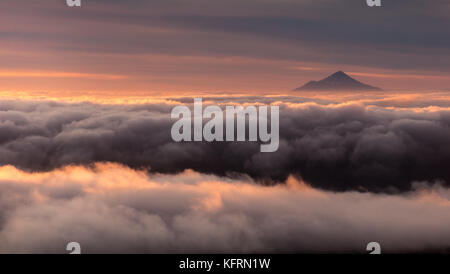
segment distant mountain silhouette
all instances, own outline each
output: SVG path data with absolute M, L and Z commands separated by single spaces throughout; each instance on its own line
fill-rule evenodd
M 321 80 L 317 81 L 311 81 L 300 87 L 295 89 L 295 91 L 316 90 L 339 90 L 360 91 L 372 91 L 381 90 L 380 88 L 371 86 L 360 82 L 352 78 L 342 71 L 339 71 Z

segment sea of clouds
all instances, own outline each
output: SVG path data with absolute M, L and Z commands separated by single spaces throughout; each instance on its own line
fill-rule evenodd
M 341 252 L 365 252 L 367 242 L 380 242 L 383 252 L 450 252 L 450 193 L 448 188 L 450 180 L 450 111 L 445 105 L 429 107 L 427 102 L 330 102 L 318 100 L 308 101 L 301 98 L 239 98 L 205 98 L 203 103 L 226 104 L 255 102 L 280 105 L 280 147 L 276 153 L 261 153 L 257 142 L 173 142 L 170 135 L 170 129 L 174 121 L 170 119 L 170 109 L 179 104 L 191 105 L 192 101 L 182 98 L 154 103 L 113 105 L 88 103 L 67 103 L 51 101 L 0 100 L 0 253 L 65 253 L 66 243 L 74 241 L 81 243 L 83 253 L 150 253 Z
M 313 252 L 353 252 L 364 253 L 368 242 L 376 241 L 381 244 L 382 252 L 447 252 L 450 245 L 450 189 L 437 185 L 430 187 L 425 184 L 416 184 L 413 192 L 397 195 L 364 193 L 352 191 L 340 193 L 316 190 L 292 177 L 284 185 L 262 186 L 250 180 L 234 180 L 188 171 L 175 175 L 149 174 L 144 171 L 138 171 L 116 164 L 98 164 L 91 168 L 74 166 L 39 174 L 26 173 L 11 166 L 0 167 L 0 253 L 65 253 L 66 243 L 74 241 L 79 242 L 83 253 L 182 253 Z
M 355 190 L 366 190 L 374 192 L 398 192 L 410 190 L 413 183 L 417 181 L 440 182 L 447 187 L 450 180 L 450 113 L 449 109 L 428 110 L 408 108 L 397 109 L 359 103 L 339 104 L 319 104 L 315 102 L 280 102 L 280 145 L 278 151 L 271 153 L 261 153 L 257 142 L 175 142 L 171 139 L 170 130 L 174 120 L 170 120 L 170 109 L 181 102 L 128 105 L 107 105 L 87 103 L 70 104 L 40 101 L 0 101 L 0 165 L 12 165 L 26 171 L 46 171 L 72 164 L 89 165 L 98 162 L 116 162 L 132 168 L 142 168 L 161 173 L 175 173 L 190 169 L 203 173 L 233 178 L 250 177 L 263 184 L 283 183 L 291 174 L 300 177 L 314 187 L 336 191 Z

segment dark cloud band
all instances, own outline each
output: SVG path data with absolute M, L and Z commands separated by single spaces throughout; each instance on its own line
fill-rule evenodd
M 285 181 L 290 174 L 300 176 L 314 187 L 333 190 L 405 191 L 410 189 L 412 183 L 418 181 L 440 181 L 446 186 L 450 180 L 450 173 L 447 166 L 450 161 L 450 112 L 445 110 L 430 112 L 415 112 L 411 110 L 399 110 L 354 104 L 338 106 L 327 106 L 308 103 L 292 106 L 280 105 L 280 146 L 276 153 L 260 153 L 258 143 L 240 142 L 205 142 L 175 143 L 170 136 L 170 129 L 173 122 L 170 118 L 170 111 L 173 106 L 168 104 L 124 105 L 66 104 L 50 102 L 33 102 L 1 101 L 0 106 L 0 165 L 10 164 L 27 171 L 44 171 L 72 164 L 88 165 L 103 161 L 120 163 L 133 168 L 148 168 L 153 172 L 174 173 L 189 169 L 220 176 L 249 176 L 260 182 L 271 184 Z

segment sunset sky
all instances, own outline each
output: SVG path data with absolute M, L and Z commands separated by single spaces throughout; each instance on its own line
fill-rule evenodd
M 365 253 L 367 242 L 379 241 L 385 253 L 420 252 L 450 252 L 450 0 L 383 0 L 383 7 L 368 8 L 365 0 L 81 0 L 82 7 L 68 8 L 65 0 L 0 0 L 0 253 L 66 253 L 66 243 L 78 241 L 86 253 L 340 253 Z M 173 110 L 180 106 L 186 110 L 187 135 L 210 122 L 200 111 L 193 110 L 194 126 L 190 123 L 194 98 L 201 98 L 204 106 L 216 105 L 214 133 L 222 134 L 221 124 L 229 131 L 227 106 L 271 107 L 270 117 L 258 116 L 259 138 L 265 121 L 270 122 L 270 130 L 276 137 L 278 150 L 262 153 L 259 146 L 267 140 L 208 140 L 182 141 L 173 138 L 174 119 Z M 326 82 L 327 91 L 292 91 L 311 80 L 319 80 L 337 71 L 342 71 L 368 85 L 379 87 L 384 91 L 358 91 L 350 88 L 354 82 L 341 73 Z M 236 123 L 236 135 L 245 123 Z
M 389 90 L 449 90 L 450 84 L 450 29 L 443 26 L 450 24 L 450 2 L 445 0 L 422 1 L 416 0 L 385 1 L 383 8 L 370 8 L 361 0 L 332 1 L 328 0 L 159 0 L 154 1 L 84 0 L 81 8 L 68 8 L 63 0 L 28 1 L 24 0 L 1 0 L 0 5 L 0 94 L 32 93 L 66 95 L 106 94 L 110 96 L 145 95 L 178 95 L 192 92 L 273 94 L 286 93 L 310 80 L 318 80 L 338 70 L 342 70 L 359 80 Z

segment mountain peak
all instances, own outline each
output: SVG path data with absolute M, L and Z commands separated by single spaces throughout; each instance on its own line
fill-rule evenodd
M 338 71 L 332 74 L 331 76 L 340 77 L 349 77 L 346 73 L 340 70 L 341 71 Z
M 303 90 L 338 90 L 357 91 L 355 90 L 364 91 L 370 91 L 381 90 L 380 88 L 374 87 L 360 82 L 354 79 L 342 71 L 338 71 L 319 81 L 310 81 L 301 87 L 295 89 L 296 91 Z
M 352 79 L 351 77 L 342 71 L 338 71 L 334 73 L 326 78 L 324 79 L 332 80 L 330 79 L 343 80 L 347 80 Z
M 347 74 L 340 70 L 336 72 L 332 75 L 343 75 L 347 76 Z

